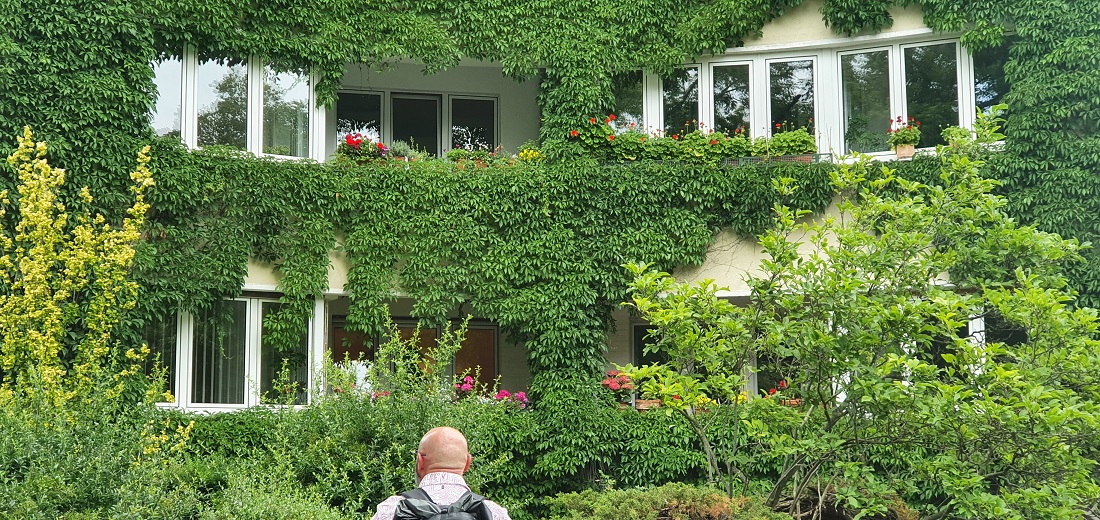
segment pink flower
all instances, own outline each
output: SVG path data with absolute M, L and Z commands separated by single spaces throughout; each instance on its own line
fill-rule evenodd
M 518 401 L 526 403 L 527 399 L 526 395 L 524 391 L 521 391 L 514 394 L 515 399 Z
M 463 378 L 463 382 L 466 383 L 470 384 L 474 383 L 474 379 L 472 378 L 473 377 L 468 375 Z
M 615 390 L 616 391 L 620 389 L 621 385 L 617 380 L 613 380 L 609 382 L 608 386 L 611 390 Z
M 493 397 L 498 400 L 507 399 L 512 396 L 511 395 L 507 390 L 502 389 Z
M 465 383 L 461 385 L 460 389 L 465 392 L 469 392 L 473 389 L 473 385 L 469 383 Z

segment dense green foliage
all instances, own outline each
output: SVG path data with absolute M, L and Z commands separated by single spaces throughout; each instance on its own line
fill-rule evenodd
M 602 369 L 603 336 L 612 309 L 624 298 L 627 275 L 618 265 L 644 259 L 666 268 L 702 263 L 715 229 L 729 227 L 743 234 L 762 232 L 776 198 L 771 179 L 783 176 L 797 178 L 804 187 L 796 201 L 800 207 L 823 208 L 831 196 L 826 165 L 781 164 L 739 168 L 646 162 L 606 167 L 584 161 L 462 171 L 444 161 L 324 165 L 255 159 L 217 151 L 188 152 L 166 141 L 155 150 L 158 184 L 150 199 L 155 210 L 148 238 L 157 260 L 140 273 L 151 306 L 199 305 L 239 291 L 247 256 L 275 262 L 286 298 L 311 311 L 312 296 L 324 289 L 334 233 L 342 235 L 342 250 L 352 263 L 348 276 L 353 306 L 348 319 L 365 330 L 376 331 L 394 286 L 416 300 L 415 315 L 436 322 L 461 305 L 478 316 L 492 319 L 527 347 L 532 372 L 575 371 L 594 373 Z M 179 272 L 196 273 L 192 276 L 171 276 Z
M 613 267 L 629 260 L 651 261 L 663 268 L 700 262 L 712 228 L 731 224 L 739 231 L 759 231 L 769 184 L 738 173 L 740 188 L 700 170 L 638 165 L 617 172 L 575 163 L 500 182 L 496 172 L 453 183 L 428 171 L 441 165 L 389 171 L 357 181 L 329 181 L 318 167 L 270 163 L 213 152 L 190 157 L 162 150 L 154 166 L 167 182 L 158 190 L 157 221 L 148 236 L 161 241 L 141 261 L 147 292 L 135 324 L 164 310 L 157 300 L 191 304 L 237 293 L 248 255 L 279 263 L 290 316 L 308 313 L 307 299 L 319 289 L 334 231 L 347 233 L 345 247 L 355 262 L 349 288 L 357 295 L 356 312 L 367 329 L 394 281 L 418 300 L 417 314 L 434 318 L 464 299 L 530 345 L 532 368 L 594 368 L 610 304 L 619 300 L 622 275 Z M 563 139 L 580 116 L 607 112 L 613 74 L 642 68 L 664 72 L 691 57 L 737 45 L 800 0 L 707 1 L 613 4 L 513 2 L 427 2 L 367 3 L 336 0 L 310 4 L 213 2 L 207 0 L 97 3 L 54 2 L 28 14 L 11 0 L 1 1 L 0 14 L 0 136 L 29 124 L 53 144 L 52 161 L 68 170 L 75 186 L 87 185 L 97 193 L 96 208 L 111 217 L 122 213 L 129 159 L 149 134 L 148 115 L 155 94 L 148 62 L 191 45 L 205 58 L 239 61 L 258 55 L 278 70 L 318 71 L 318 101 L 330 105 L 347 63 L 378 67 L 406 58 L 423 63 L 427 72 L 455 65 L 461 56 L 498 61 L 508 76 L 542 79 L 543 134 L 551 140 Z M 976 48 L 996 44 L 1010 28 L 1016 36 L 1007 72 L 1012 88 L 1006 159 L 996 164 L 1017 214 L 1048 229 L 1088 239 L 1098 232 L 1089 216 L 1096 213 L 1097 124 L 1100 107 L 1094 48 L 1100 6 L 1066 0 L 1002 2 L 922 2 L 926 22 L 933 29 L 964 32 L 964 42 Z M 889 7 L 909 2 L 828 0 L 822 9 L 823 19 L 840 34 L 889 27 Z M 1100 253 L 1086 253 L 1086 263 L 1071 268 L 1088 304 L 1100 290 Z M 658 173 L 664 185 L 647 186 Z
M 377 68 L 404 58 L 423 63 L 427 72 L 456 65 L 462 56 L 500 62 L 507 76 L 542 79 L 543 135 L 562 140 L 580 115 L 598 114 L 611 104 L 613 74 L 644 68 L 662 73 L 701 53 L 720 52 L 759 32 L 766 22 L 803 3 L 799 0 L 687 1 L 647 0 L 633 3 L 595 5 L 574 0 L 553 3 L 521 1 L 449 2 L 357 2 L 334 0 L 304 4 L 280 2 L 250 3 L 202 0 L 88 3 L 65 1 L 37 5 L 31 14 L 15 0 L 2 0 L 0 8 L 0 135 L 13 135 L 26 124 L 53 144 L 56 164 L 72 172 L 77 182 L 99 192 L 98 209 L 117 216 L 121 210 L 128 162 L 148 133 L 148 112 L 155 95 L 149 62 L 162 55 L 178 55 L 187 44 L 207 58 L 241 61 L 257 55 L 277 69 L 319 72 L 318 101 L 330 106 L 347 63 Z M 1008 31 L 1015 37 L 1007 69 L 1011 110 L 1006 157 L 997 167 L 1015 214 L 1046 229 L 1089 241 L 1099 232 L 1094 223 L 1100 192 L 1095 180 L 1100 154 L 1097 127 L 1100 122 L 1100 63 L 1092 51 L 1097 45 L 1100 5 L 1072 0 L 1011 1 L 975 0 L 932 0 L 920 3 L 927 25 L 939 31 L 962 32 L 964 44 L 976 49 L 998 44 Z M 881 30 L 892 24 L 888 8 L 912 3 L 907 0 L 826 0 L 821 9 L 823 20 L 840 34 Z M 1100 294 L 1100 252 L 1086 252 L 1086 262 L 1071 269 L 1087 304 Z M 539 258 L 545 266 L 555 259 Z
M 834 178 L 845 199 L 840 206 L 845 216 L 804 225 L 795 224 L 801 213 L 780 207 L 776 226 L 760 237 L 767 257 L 748 282 L 752 292 L 748 305 L 736 306 L 714 296 L 714 284 L 679 285 L 666 273 L 640 272 L 634 284 L 633 303 L 656 329 L 658 350 L 667 353 L 675 372 L 625 368 L 638 385 L 694 425 L 711 417 L 695 403 L 732 408 L 742 428 L 725 450 L 713 455 L 704 434 L 698 434 L 712 467 L 745 484 L 759 478 L 770 488 L 767 504 L 798 515 L 822 506 L 841 507 L 853 514 L 885 514 L 896 495 L 928 518 L 1075 518 L 1100 495 L 1097 469 L 1100 345 L 1094 338 L 1100 326 L 1095 309 L 1068 307 L 1073 298 L 1059 267 L 1076 259 L 1078 244 L 1016 223 L 1004 213 L 1005 200 L 990 194 L 994 183 L 977 175 L 972 159 L 943 148 L 940 185 L 918 184 L 860 164 L 840 166 Z M 761 373 L 781 382 L 745 404 L 734 393 L 741 383 L 743 356 L 759 355 Z M 951 273 L 951 284 L 934 282 L 941 273 Z M 980 329 L 970 319 L 976 315 L 984 320 Z M 765 406 L 785 399 L 790 406 Z

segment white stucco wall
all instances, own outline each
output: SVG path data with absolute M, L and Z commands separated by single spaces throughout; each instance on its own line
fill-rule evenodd
M 782 16 L 765 25 L 762 29 L 760 38 L 754 37 L 744 40 L 745 47 L 768 46 L 781 46 L 814 42 L 827 42 L 847 39 L 825 26 L 822 18 L 821 11 L 823 0 L 808 0 L 800 5 L 789 10 Z M 926 31 L 921 10 L 917 4 L 903 8 L 897 7 L 889 9 L 893 22 L 892 26 L 884 29 L 882 33 L 901 32 L 921 32 Z M 853 37 L 871 36 L 871 33 L 856 33 Z

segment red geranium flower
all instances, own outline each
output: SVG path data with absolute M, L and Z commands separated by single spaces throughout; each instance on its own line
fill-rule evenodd
M 579 135 L 579 133 L 576 129 L 570 131 L 570 135 L 573 137 L 575 137 Z
M 615 114 L 611 113 L 613 114 L 609 114 L 608 117 L 609 120 L 616 120 L 616 118 Z
M 710 144 L 713 145 L 717 145 L 718 143 L 718 141 L 714 139 L 712 139 L 711 141 L 710 139 Z
M 596 118 L 592 117 L 591 119 L 590 117 L 590 123 L 592 124 L 596 124 L 597 121 Z
M 615 138 L 615 136 L 613 135 L 609 135 L 608 138 L 609 141 L 613 141 Z

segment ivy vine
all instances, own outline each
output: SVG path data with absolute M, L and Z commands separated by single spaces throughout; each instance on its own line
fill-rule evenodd
M 627 260 L 648 260 L 663 268 L 701 262 L 714 230 L 725 225 L 750 233 L 765 225 L 771 202 L 770 177 L 781 174 L 803 177 L 806 207 L 819 208 L 827 199 L 822 166 L 771 171 L 654 164 L 605 167 L 577 160 L 513 171 L 457 173 L 440 161 L 410 167 L 376 166 L 344 171 L 334 166 L 266 161 L 216 149 L 192 153 L 158 141 L 154 165 L 158 182 L 140 272 L 146 295 L 139 318 L 152 317 L 163 302 L 198 303 L 238 294 L 249 256 L 276 263 L 292 316 L 305 316 L 309 299 L 323 284 L 328 252 L 338 235 L 354 265 L 348 277 L 361 327 L 367 327 L 394 285 L 417 299 L 417 313 L 431 319 L 465 301 L 529 346 L 533 370 L 592 369 L 599 360 L 611 305 L 621 298 L 623 276 L 617 266 Z M 578 115 L 600 113 L 612 103 L 611 75 L 641 68 L 664 73 L 695 56 L 737 46 L 802 0 L 642 0 L 594 4 L 577 0 L 389 1 L 250 2 L 211 0 L 84 2 L 61 0 L 28 7 L 13 0 L 0 2 L 0 134 L 5 155 L 25 124 L 51 143 L 51 162 L 69 170 L 69 190 L 88 185 L 97 196 L 94 210 L 120 219 L 134 156 L 151 135 L 148 116 L 156 94 L 149 62 L 193 46 L 203 58 L 238 61 L 259 57 L 278 71 L 318 71 L 318 102 L 331 106 L 347 63 L 382 68 L 401 59 L 420 62 L 428 72 L 455 66 L 463 56 L 499 62 L 508 77 L 540 79 L 544 138 L 561 138 Z M 927 0 L 920 3 L 928 27 L 960 33 L 972 50 L 999 44 L 1009 32 L 1015 36 L 1007 69 L 1010 111 L 1005 151 L 993 164 L 1016 215 L 1049 230 L 1091 241 L 1099 239 L 1100 179 L 1100 56 L 1100 3 L 1069 0 Z M 889 27 L 889 7 L 909 5 L 912 0 L 824 0 L 822 19 L 840 35 Z M 1100 303 L 1100 254 L 1094 249 L 1073 273 L 1085 303 Z

